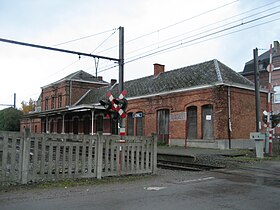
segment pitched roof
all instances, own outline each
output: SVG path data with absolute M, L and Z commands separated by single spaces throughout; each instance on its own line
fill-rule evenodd
M 241 75 L 215 59 L 210 61 L 173 70 L 161 73 L 157 76 L 153 75 L 125 82 L 124 84 L 124 88 L 127 92 L 127 98 L 143 97 L 155 94 L 159 94 L 184 90 L 193 89 L 220 84 L 236 85 L 250 87 L 250 88 L 254 87 L 252 82 L 247 79 Z M 106 94 L 109 90 L 109 87 L 103 87 L 98 89 L 93 89 L 86 94 L 79 102 L 77 105 L 88 104 L 93 104 L 97 103 L 102 99 L 106 99 Z M 118 95 L 118 83 L 110 90 L 115 97 L 119 96 Z
M 108 82 L 102 81 L 104 80 L 101 81 L 97 78 L 93 76 L 93 75 L 86 72 L 82 70 L 78 70 L 80 71 L 77 71 L 68 75 L 65 77 L 55 82 L 48 85 L 44 86 L 45 87 L 59 83 L 63 81 L 68 81 L 70 80 L 75 81 L 79 81 L 93 83 L 102 83 L 106 84 Z
M 261 71 L 266 71 L 268 65 L 270 61 L 270 50 L 267 50 L 267 51 L 258 56 L 258 62 L 263 65 L 263 68 L 258 70 Z M 243 72 L 240 73 L 243 75 L 249 74 L 254 72 L 254 59 L 250 60 L 251 61 L 246 62 L 244 67 Z M 277 52 L 277 48 L 274 46 L 272 49 L 273 55 L 272 53 L 273 58 L 272 58 L 273 60 L 280 56 L 279 55 Z

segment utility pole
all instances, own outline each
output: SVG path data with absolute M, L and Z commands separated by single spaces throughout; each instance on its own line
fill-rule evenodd
M 119 91 L 121 94 L 124 89 L 124 27 L 121 27 L 120 25 L 119 30 Z M 124 133 L 125 132 L 125 128 L 124 121 L 120 116 L 119 121 L 120 133 Z
M 14 93 L 14 103 L 12 104 L 0 104 L 0 106 L 5 106 L 14 107 L 12 108 L 16 109 L 16 93 Z
M 258 48 L 257 48 L 253 50 L 254 60 L 254 72 L 255 90 L 255 95 L 256 113 L 256 132 L 259 132 L 260 126 L 260 93 L 259 89 L 260 85 L 259 76 L 259 72 L 258 55 Z
M 123 86 L 124 80 L 124 27 L 119 27 L 119 92 L 121 93 L 124 89 L 124 84 Z
M 267 131 L 269 134 L 269 143 L 268 147 L 269 151 L 269 155 L 272 156 L 272 123 L 270 119 L 270 116 L 272 116 L 271 103 L 271 96 L 272 84 L 271 84 L 273 67 L 272 60 L 272 43 L 270 46 L 270 60 L 269 64 L 267 68 L 268 73 L 269 73 L 268 90 L 267 112 Z

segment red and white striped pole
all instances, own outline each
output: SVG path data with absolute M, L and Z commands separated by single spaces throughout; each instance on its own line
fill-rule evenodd
M 273 70 L 272 61 L 272 43 L 270 46 L 270 61 L 269 65 L 267 69 L 269 74 L 268 89 L 268 101 L 267 106 L 268 104 L 267 111 L 268 112 L 267 119 L 267 130 L 269 133 L 269 155 L 272 156 L 272 133 L 273 129 L 272 128 L 272 124 L 270 120 L 271 112 L 271 91 L 272 87 L 271 82 L 272 75 L 271 75 Z

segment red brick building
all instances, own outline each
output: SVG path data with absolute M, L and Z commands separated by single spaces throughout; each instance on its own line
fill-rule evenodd
M 154 64 L 154 75 L 125 82 L 124 88 L 127 92 L 128 108 L 125 122 L 127 135 L 149 135 L 156 133 L 160 141 L 171 145 L 208 147 L 213 148 L 228 148 L 230 143 L 232 148 L 251 148 L 255 145 L 249 138 L 249 133 L 255 131 L 255 96 L 253 83 L 217 60 L 212 60 L 206 62 L 165 72 L 164 65 Z M 55 83 L 42 88 L 41 100 L 41 111 L 28 114 L 22 124 L 22 128 L 28 126 L 33 128 L 35 120 L 40 119 L 40 125 L 37 124 L 37 132 L 75 133 L 92 134 L 100 131 L 108 135 L 117 133 L 117 121 L 107 117 L 104 107 L 100 106 L 99 101 L 108 99 L 106 95 L 109 90 L 116 98 L 119 94 L 118 86 L 113 79 L 110 84 L 93 77 L 88 82 L 90 75 L 77 80 L 71 75 Z M 261 112 L 266 108 L 267 93 L 261 92 Z M 83 71 L 75 73 L 76 76 L 80 74 L 89 75 Z
M 271 74 L 271 82 L 273 89 L 274 93 L 272 95 L 272 105 L 271 109 L 274 114 L 276 114 L 280 113 L 280 50 L 279 43 L 278 41 L 274 41 L 272 51 L 272 63 L 274 66 L 274 70 Z M 260 77 L 260 82 L 261 88 L 266 89 L 267 89 L 268 86 L 269 74 L 267 70 L 267 67 L 270 61 L 270 50 L 267 50 L 267 51 L 263 53 L 258 56 L 259 69 Z M 254 82 L 254 60 L 252 59 L 245 64 L 243 72 L 240 74 L 247 78 L 251 81 Z M 276 127 L 276 132 L 280 133 L 280 129 L 279 124 L 277 129 Z M 264 109 L 267 110 L 267 107 Z

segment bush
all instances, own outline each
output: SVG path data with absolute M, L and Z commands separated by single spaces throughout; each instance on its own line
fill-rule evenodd
M 0 131 L 20 131 L 20 120 L 22 116 L 23 115 L 21 111 L 18 110 L 11 107 L 9 108 L 5 108 L 7 109 L 0 110 Z

